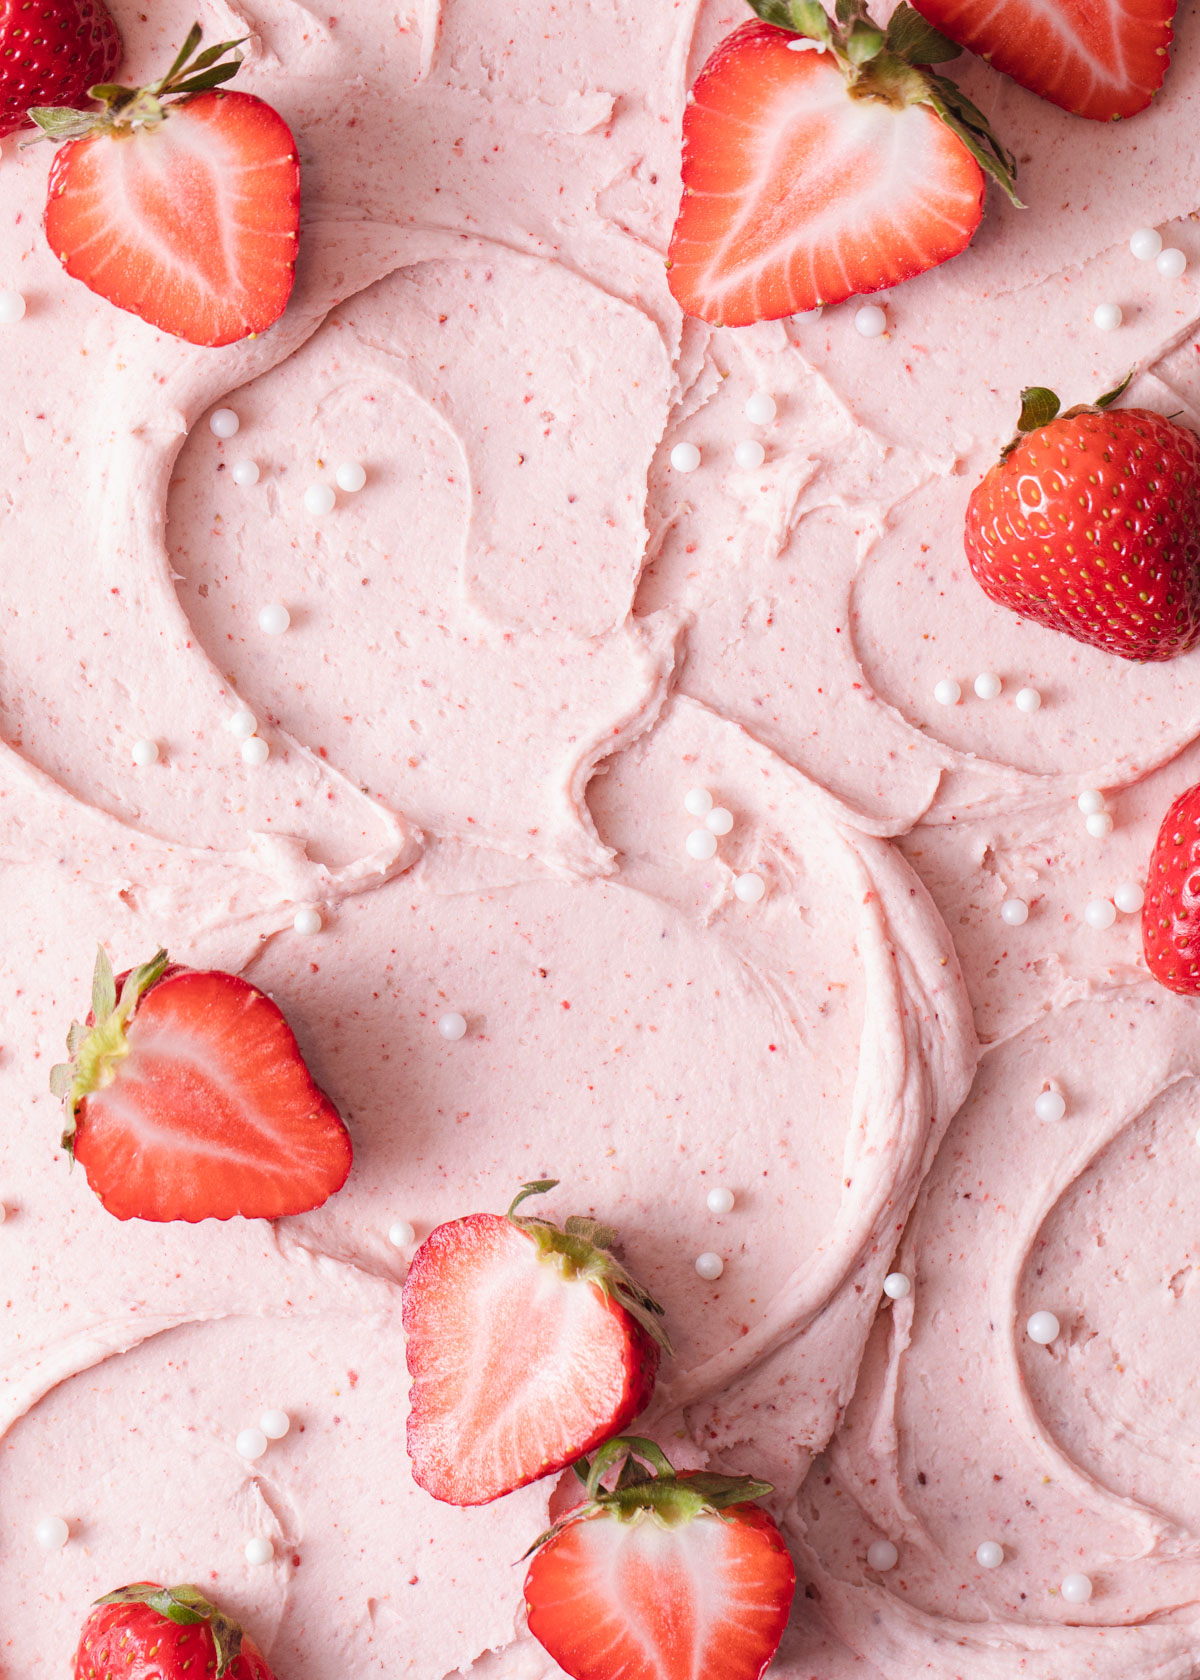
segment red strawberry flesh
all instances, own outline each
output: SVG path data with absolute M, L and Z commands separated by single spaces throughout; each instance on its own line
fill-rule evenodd
M 1189 788 L 1172 803 L 1161 825 L 1151 859 L 1142 914 L 1143 949 L 1149 969 L 1160 983 L 1177 993 L 1200 996 L 1200 785 Z

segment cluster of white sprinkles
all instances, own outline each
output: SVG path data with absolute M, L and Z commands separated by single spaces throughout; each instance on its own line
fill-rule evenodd
M 1130 250 L 1135 258 L 1143 262 L 1153 262 L 1159 276 L 1168 280 L 1178 280 L 1187 270 L 1188 262 L 1186 254 L 1177 247 L 1165 247 L 1162 235 L 1154 228 L 1143 228 L 1134 232 L 1129 241 Z M 1104 332 L 1116 331 L 1124 322 L 1123 308 L 1115 302 L 1107 301 L 1096 305 L 1091 320 L 1097 329 Z
M 1101 791 L 1094 789 L 1085 789 L 1077 796 L 1077 805 L 1085 820 L 1086 831 L 1093 838 L 1104 838 L 1112 832 L 1115 820 L 1107 809 L 1105 796 Z
M 1001 676 L 993 672 L 981 672 L 975 678 L 972 685 L 975 696 L 986 701 L 998 698 L 1003 691 L 1004 684 Z M 962 698 L 963 691 L 961 683 L 952 677 L 944 677 L 937 682 L 932 695 L 939 705 L 948 706 L 957 705 Z M 1014 699 L 1015 707 L 1024 714 L 1030 715 L 1041 708 L 1042 698 L 1040 691 L 1027 685 L 1016 692 Z
M 685 848 L 689 856 L 698 861 L 709 861 L 716 855 L 718 838 L 728 835 L 734 827 L 734 816 L 727 808 L 716 805 L 709 790 L 700 786 L 689 789 L 683 800 L 684 809 L 689 815 L 703 822 L 704 826 L 692 829 L 686 836 Z M 766 888 L 763 878 L 755 872 L 745 872 L 736 876 L 733 885 L 734 895 L 743 903 L 756 903 L 764 896 Z

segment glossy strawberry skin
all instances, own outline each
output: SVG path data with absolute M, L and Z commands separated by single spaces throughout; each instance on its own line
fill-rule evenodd
M 74 1659 L 73 1680 L 170 1680 L 211 1680 L 216 1665 L 212 1633 L 205 1624 L 178 1625 L 144 1604 L 124 1603 L 95 1605 L 84 1625 Z M 251 1638 L 243 1635 L 240 1654 L 225 1668 L 223 1680 L 275 1680 L 272 1672 Z
M 1143 951 L 1151 974 L 1170 990 L 1187 995 L 1200 995 L 1200 784 L 1183 792 L 1172 804 L 1162 822 L 1151 858 L 1142 916 Z
M 84 100 L 91 85 L 112 81 L 122 56 L 122 43 L 115 22 L 101 0 L 0 0 L 0 138 L 28 125 L 27 110 L 32 106 L 74 106 Z
M 1194 433 L 1151 411 L 1136 409 L 1086 410 L 1058 418 L 1024 436 L 985 477 L 969 499 L 964 543 L 972 572 L 991 599 L 1024 617 L 1132 661 L 1163 661 L 1189 651 L 1200 637 L 1200 441 Z

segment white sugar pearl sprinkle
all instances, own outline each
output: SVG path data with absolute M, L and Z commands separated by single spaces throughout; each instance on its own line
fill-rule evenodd
M 1099 839 L 1107 837 L 1113 830 L 1114 820 L 1111 814 L 1106 811 L 1089 814 L 1085 820 L 1085 829 L 1089 836 Z
M 443 1039 L 451 1042 L 460 1040 L 465 1036 L 467 1029 L 467 1023 L 465 1018 L 461 1013 L 451 1012 L 442 1016 L 437 1023 L 439 1032 Z
M 366 470 L 359 461 L 345 461 L 336 468 L 335 479 L 339 488 L 348 493 L 355 493 L 362 489 L 366 482 Z
M 887 332 L 888 322 L 885 310 L 875 305 L 867 305 L 858 309 L 853 320 L 857 332 L 862 336 L 869 339 L 880 337 Z
M 1003 686 L 1002 679 L 994 672 L 983 672 L 976 676 L 973 687 L 976 696 L 985 700 L 996 699 L 1002 691 Z
M 1064 1577 L 1060 1587 L 1062 1599 L 1070 1605 L 1082 1605 L 1091 1599 L 1093 1591 L 1093 1583 L 1087 1575 L 1080 1573 L 1071 1573 Z
M 1116 919 L 1117 913 L 1115 905 L 1109 899 L 1094 899 L 1085 904 L 1084 917 L 1089 926 L 1097 930 L 1102 931 L 1112 927 Z
M 7 1210 L 6 1205 L 2 1202 L 0 1202 L 0 1226 L 4 1223 L 7 1217 Z
M 764 879 L 756 873 L 748 872 L 738 876 L 734 883 L 734 893 L 739 901 L 747 904 L 759 902 L 764 895 L 766 889 Z
M 707 1193 L 706 1202 L 709 1211 L 717 1215 L 727 1215 L 733 1210 L 735 1203 L 734 1193 L 726 1187 L 715 1187 Z
M 247 1541 L 244 1548 L 244 1553 L 246 1560 L 251 1566 L 265 1566 L 275 1558 L 273 1542 L 267 1537 L 256 1536 Z
M 893 1542 L 886 1540 L 877 1540 L 869 1546 L 867 1554 L 868 1567 L 877 1572 L 887 1573 L 896 1567 L 899 1557 L 898 1549 Z
M 1156 268 L 1160 276 L 1169 279 L 1176 279 L 1181 277 L 1187 269 L 1188 260 L 1184 252 L 1177 248 L 1168 248 L 1161 251 L 1156 260 Z
M 1138 913 L 1144 906 L 1144 890 L 1139 882 L 1126 882 L 1119 885 L 1114 892 L 1114 902 L 1120 911 L 1127 914 Z
M 1077 798 L 1077 807 L 1085 817 L 1102 812 L 1105 808 L 1106 803 L 1104 794 L 1097 790 L 1089 789 L 1080 792 Z
M 894 1272 L 887 1275 L 883 1284 L 883 1289 L 886 1296 L 893 1300 L 901 1300 L 907 1298 L 912 1290 L 912 1281 L 906 1274 L 899 1272 Z
M 691 473 L 699 467 L 701 460 L 701 454 L 699 448 L 692 443 L 686 442 L 677 443 L 671 450 L 670 455 L 671 466 L 674 470 L 681 473 Z
M 765 449 L 761 442 L 752 439 L 742 441 L 736 444 L 734 451 L 735 462 L 740 469 L 753 471 L 761 467 L 765 459 Z
M 1109 332 L 1116 330 L 1123 324 L 1123 311 L 1117 303 L 1107 302 L 1097 306 L 1092 317 L 1094 326 L 1100 331 Z
M 232 735 L 239 740 L 246 740 L 255 734 L 258 726 L 256 716 L 247 709 L 242 709 L 233 713 L 227 721 L 227 727 Z
M 1039 710 L 1042 703 L 1042 696 L 1036 688 L 1026 687 L 1018 691 L 1015 697 L 1014 702 L 1017 709 L 1024 714 L 1031 714 Z
M 293 928 L 296 933 L 306 936 L 312 936 L 321 932 L 324 924 L 320 911 L 310 906 L 296 911 L 293 920 Z
M 289 609 L 283 604 L 278 602 L 268 604 L 261 608 L 258 615 L 259 628 L 265 634 L 273 636 L 283 634 L 290 626 L 291 621 Z
M 261 1416 L 259 1426 L 263 1434 L 270 1440 L 280 1440 L 287 1436 L 290 1429 L 290 1419 L 287 1413 L 280 1409 L 270 1409 Z
M 405 1248 L 411 1246 L 415 1239 L 415 1231 L 413 1226 L 410 1222 L 403 1220 L 396 1220 L 390 1226 L 388 1232 L 388 1239 L 392 1246 L 399 1248 Z
M 159 758 L 159 748 L 157 742 L 151 739 L 140 739 L 133 744 L 131 755 L 134 764 L 139 767 L 147 767 L 157 762 Z
M 695 1270 L 702 1279 L 709 1281 L 714 1281 L 722 1276 L 724 1268 L 724 1261 L 718 1254 L 711 1252 L 706 1252 L 699 1255 L 695 1261 Z
M 252 1427 L 243 1430 L 237 1435 L 235 1445 L 238 1455 L 247 1460 L 256 1460 L 266 1453 L 268 1446 L 267 1435 L 259 1427 Z
M 700 819 L 706 817 L 713 807 L 713 799 L 711 794 L 706 788 L 698 787 L 688 791 L 683 801 L 685 812 Z
M 240 487 L 246 488 L 251 487 L 258 483 L 260 476 L 260 469 L 256 461 L 250 460 L 240 460 L 232 468 L 232 476 L 235 483 Z
M 1061 1327 L 1059 1320 L 1052 1312 L 1041 1310 L 1032 1314 L 1027 1322 L 1026 1329 L 1029 1339 L 1036 1344 L 1045 1346 L 1050 1344 L 1059 1336 Z
M 13 325 L 20 321 L 26 313 L 26 301 L 22 294 L 12 291 L 0 291 L 0 325 Z
M 303 498 L 305 509 L 310 515 L 319 518 L 329 514 L 336 504 L 336 496 L 332 487 L 321 482 L 307 486 Z
M 240 427 L 240 419 L 236 412 L 229 408 L 223 407 L 214 410 L 209 419 L 209 426 L 212 433 L 219 439 L 229 439 L 236 435 Z
M 1000 1567 L 1004 1561 L 1004 1550 L 1001 1544 L 991 1539 L 980 1543 L 976 1551 L 976 1559 L 979 1565 L 986 1569 L 994 1569 Z
M 946 678 L 939 681 L 934 688 L 934 698 L 937 703 L 944 706 L 951 706 L 957 704 L 961 698 L 961 685 L 953 679 Z
M 753 424 L 760 425 L 767 425 L 776 418 L 777 406 L 774 398 L 767 393 L 756 392 L 746 402 L 744 409 L 745 418 Z
M 724 807 L 714 807 L 707 815 L 705 819 L 705 826 L 712 833 L 719 836 L 723 836 L 731 832 L 734 825 L 734 818 L 732 813 Z
M 1130 249 L 1135 258 L 1141 261 L 1154 261 L 1163 250 L 1163 238 L 1157 230 L 1152 228 L 1144 228 L 1134 232 L 1130 239 Z
M 70 1535 L 69 1524 L 60 1516 L 44 1516 L 35 1525 L 34 1533 L 37 1543 L 44 1551 L 61 1550 L 68 1542 Z
M 270 747 L 268 742 L 259 736 L 255 736 L 243 741 L 240 752 L 243 762 L 251 766 L 260 766 L 266 763 L 270 755 Z
M 1000 908 L 1000 917 L 1007 926 L 1018 927 L 1023 925 L 1028 921 L 1029 909 L 1027 902 L 1019 898 L 1009 898 L 1002 902 Z
M 1042 1121 L 1051 1123 L 1059 1121 L 1066 1115 L 1066 1100 L 1061 1092 L 1053 1089 L 1047 1089 L 1040 1092 L 1034 1101 L 1034 1111 L 1037 1118 Z
M 689 856 L 698 861 L 706 861 L 711 859 L 717 851 L 717 837 L 708 828 L 692 830 L 686 837 L 685 846 Z

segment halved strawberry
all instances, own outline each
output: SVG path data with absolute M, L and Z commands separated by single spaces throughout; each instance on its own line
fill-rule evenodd
M 1200 995 L 1200 784 L 1183 791 L 1169 808 L 1161 824 L 1150 861 L 1142 917 L 1143 948 L 1148 968 L 1158 981 L 1172 991 L 1191 996 Z
M 196 26 L 167 76 L 143 89 L 103 86 L 92 89 L 102 108 L 94 113 L 41 107 L 29 113 L 50 138 L 64 140 L 50 171 L 45 221 L 47 240 L 67 271 L 106 299 L 176 337 L 214 348 L 263 331 L 282 314 L 292 290 L 299 228 L 300 174 L 295 142 L 287 124 L 269 105 L 249 94 L 221 91 L 215 86 L 237 72 L 241 58 L 224 59 L 239 43 L 225 42 L 196 54 L 201 34 Z
M 84 1167 L 90 1186 L 115 1218 L 157 1221 L 280 1217 L 316 1208 L 344 1184 L 353 1158 L 349 1135 L 330 1099 L 315 1085 L 281 1010 L 264 993 L 236 975 L 170 965 L 165 951 L 115 981 L 106 953 L 100 949 L 93 984 L 93 1008 L 86 1024 L 73 1023 L 67 1041 L 72 1060 L 51 1070 L 51 1089 L 66 1103 L 65 1149 Z
M 27 125 L 29 106 L 73 102 L 83 98 L 93 84 L 107 81 L 116 71 L 123 49 L 117 27 L 103 0 L 40 0 L 36 7 L 27 0 L 0 0 L 0 137 Z
M 563 1670 L 581 1680 L 759 1680 L 781 1642 L 794 1593 L 795 1569 L 778 1528 L 768 1514 L 751 1501 L 772 1491 L 769 1483 L 702 1472 L 677 1474 L 655 1443 L 637 1438 L 610 1442 L 589 1466 L 584 1502 L 536 1542 L 525 1585 L 529 1629 Z M 623 1468 L 611 1492 L 601 1482 L 619 1462 Z
M 223 1680 L 273 1680 L 272 1673 L 254 1642 L 237 1623 L 208 1601 L 195 1586 L 188 1584 L 167 1588 L 146 1582 L 126 1586 L 96 1601 L 84 1625 L 72 1668 L 73 1680 L 99 1680 L 120 1675 L 121 1680 L 194 1680 L 211 1676 Z
M 682 199 L 668 254 L 669 289 L 686 312 L 717 325 L 737 326 L 792 314 L 888 287 L 938 265 L 965 249 L 981 220 L 987 173 L 1013 197 L 1014 162 L 991 133 L 986 120 L 953 83 L 922 66 L 956 55 L 959 50 L 902 3 L 884 32 L 868 18 L 863 0 L 842 0 L 835 26 L 816 0 L 750 0 L 763 21 L 748 21 L 719 45 L 697 77 L 683 120 Z
M 1103 122 L 1128 117 L 1147 107 L 1162 85 L 1169 64 L 1177 0 L 1019 0 L 913 0 L 917 8 L 932 25 L 1038 95 L 1078 115 Z
M 570 1218 L 563 1227 L 515 1212 L 525 1197 L 550 1191 L 558 1181 L 546 1180 L 525 1185 L 506 1216 L 478 1213 L 437 1226 L 416 1252 L 404 1286 L 402 1311 L 411 1384 L 407 1442 L 415 1480 L 438 1500 L 458 1505 L 482 1504 L 566 1466 L 627 1425 L 648 1404 L 662 1349 L 670 1349 L 661 1325 L 662 1310 L 609 1253 L 617 1234 L 588 1218 Z

